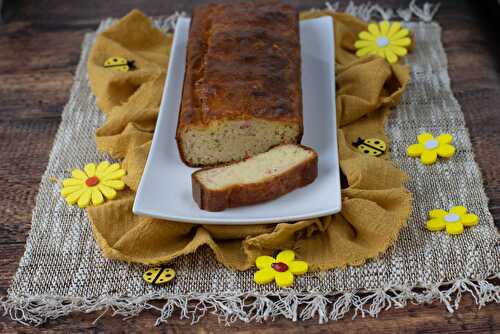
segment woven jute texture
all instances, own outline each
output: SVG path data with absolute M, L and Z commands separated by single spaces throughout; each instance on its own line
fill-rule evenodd
M 391 152 L 394 164 L 410 175 L 407 187 L 413 194 L 413 208 L 407 226 L 403 228 L 395 245 L 382 256 L 361 266 L 307 274 L 297 279 L 292 289 L 279 290 L 273 285 L 257 286 L 252 282 L 253 271 L 237 272 L 229 270 L 214 260 L 211 252 L 204 248 L 191 255 L 180 258 L 170 265 L 178 272 L 177 278 L 165 287 L 150 286 L 143 281 L 142 274 L 146 267 L 104 259 L 94 240 L 90 224 L 84 210 L 66 204 L 59 196 L 60 186 L 52 181 L 53 177 L 62 180 L 73 167 L 108 158 L 97 153 L 93 134 L 105 118 L 96 106 L 85 75 L 89 49 L 96 37 L 93 32 L 85 37 L 70 99 L 64 110 L 61 123 L 40 188 L 33 215 L 31 234 L 27 242 L 26 250 L 7 297 L 2 303 L 5 312 L 18 321 L 35 324 L 76 311 L 88 312 L 110 308 L 116 313 L 127 316 L 136 315 L 145 308 L 160 311 L 158 321 L 166 320 L 178 307 L 181 316 L 196 320 L 207 312 L 214 312 L 225 322 L 259 320 L 280 315 L 293 319 L 317 317 L 320 322 L 341 317 L 351 309 L 358 313 L 374 315 L 390 305 L 402 307 L 408 302 L 422 303 L 438 299 L 452 312 L 462 293 L 471 292 L 479 305 L 500 299 L 500 289 L 490 280 L 500 272 L 500 245 L 483 187 L 481 175 L 476 163 L 461 109 L 451 92 L 446 57 L 440 40 L 441 30 L 437 23 L 406 23 L 413 32 L 418 47 L 406 59 L 411 65 L 411 81 L 404 96 L 388 121 L 387 132 L 392 139 Z M 418 160 L 406 157 L 405 148 L 414 143 L 418 134 L 425 131 L 453 134 L 457 152 L 454 157 L 431 166 L 423 166 Z M 429 209 L 446 208 L 462 204 L 479 216 L 479 224 L 458 236 L 429 232 L 424 227 Z M 162 307 L 153 306 L 149 301 L 158 298 L 165 299 Z M 172 21 L 159 21 L 165 29 Z M 101 25 L 101 29 L 110 25 L 109 19 Z

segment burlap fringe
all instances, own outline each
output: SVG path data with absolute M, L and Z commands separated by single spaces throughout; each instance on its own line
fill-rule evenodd
M 489 277 L 480 279 L 461 278 L 451 282 L 441 282 L 424 286 L 394 286 L 367 291 L 356 291 L 332 292 L 327 295 L 314 291 L 302 293 L 284 289 L 278 293 L 243 292 L 174 294 L 164 294 L 158 293 L 135 297 L 125 296 L 104 296 L 96 298 L 90 298 L 44 295 L 11 295 L 0 300 L 0 307 L 3 311 L 3 315 L 25 325 L 39 326 L 49 320 L 65 316 L 73 312 L 88 313 L 105 310 L 96 321 L 109 311 L 126 319 L 135 316 L 146 310 L 153 310 L 160 313 L 154 325 L 159 325 L 173 316 L 174 312 L 179 311 L 181 319 L 190 319 L 193 325 L 208 313 L 217 316 L 220 322 L 228 325 L 238 320 L 245 322 L 260 322 L 281 316 L 294 321 L 316 319 L 321 323 L 340 319 L 353 309 L 353 319 L 360 315 L 375 317 L 383 310 L 405 307 L 409 303 L 419 304 L 430 303 L 437 301 L 443 303 L 449 312 L 454 312 L 459 306 L 463 294 L 470 294 L 479 308 L 490 302 L 500 303 L 500 287 L 498 283 L 500 272 Z M 380 5 L 371 3 L 356 5 L 351 1 L 343 11 L 367 21 L 371 19 L 399 19 L 409 22 L 414 16 L 421 21 L 431 21 L 439 8 L 439 4 L 433 5 L 425 3 L 419 8 L 413 0 L 406 9 L 384 9 Z M 178 18 L 186 13 L 176 13 L 170 17 L 154 20 L 157 26 L 172 30 Z M 116 19 L 107 19 L 100 24 L 98 32 L 105 30 L 114 23 Z M 339 3 L 326 2 L 326 9 L 339 11 Z M 157 306 L 152 302 L 164 301 L 162 308 Z
M 414 15 L 420 21 L 428 22 L 432 21 L 440 6 L 440 3 L 435 4 L 425 3 L 420 7 L 416 5 L 416 0 L 412 0 L 407 8 L 400 8 L 394 11 L 392 8 L 384 8 L 377 4 L 372 4 L 369 2 L 364 4 L 356 5 L 351 1 L 345 9 L 344 11 L 349 14 L 357 17 L 365 21 L 369 21 L 371 19 L 382 19 L 386 20 L 397 19 L 404 21 L 411 21 Z M 329 3 L 331 2 L 326 2 L 326 8 L 330 10 L 338 11 L 340 6 L 339 2 Z
M 65 316 L 73 312 L 90 313 L 105 310 L 95 321 L 96 322 L 106 313 L 111 311 L 113 316 L 117 315 L 122 316 L 124 320 L 138 315 L 145 310 L 160 312 L 154 326 L 167 322 L 178 310 L 180 319 L 191 319 L 191 324 L 195 324 L 208 313 L 216 316 L 221 324 L 230 325 L 236 321 L 251 322 L 261 322 L 279 317 L 284 317 L 293 321 L 315 319 L 321 324 L 333 320 L 341 319 L 352 310 L 352 320 L 359 315 L 377 317 L 380 311 L 392 308 L 403 308 L 409 303 L 418 304 L 431 303 L 437 301 L 443 303 L 448 311 L 452 313 L 457 310 L 463 295 L 470 294 L 479 308 L 490 302 L 500 303 L 500 286 L 492 282 L 500 278 L 500 273 L 485 279 L 459 279 L 452 282 L 443 282 L 416 288 L 394 286 L 365 292 L 350 291 L 346 292 L 338 292 L 327 295 L 315 292 L 301 293 L 285 289 L 278 293 L 270 293 L 262 294 L 255 292 L 233 293 L 235 292 L 176 295 L 177 294 L 152 294 L 136 297 L 127 297 L 105 296 L 98 298 L 90 298 L 55 296 L 46 295 L 9 297 L 1 301 L 4 316 L 8 315 L 14 320 L 24 325 L 38 326 L 49 320 Z M 151 302 L 160 300 L 165 302 L 161 308 Z
M 412 0 L 409 4 L 407 8 L 401 8 L 394 10 L 390 8 L 384 8 L 378 4 L 366 3 L 357 5 L 350 1 L 346 8 L 340 9 L 340 2 L 325 2 L 325 9 L 335 11 L 341 11 L 366 21 L 373 19 L 382 19 L 387 20 L 396 19 L 408 22 L 413 20 L 413 16 L 418 21 L 428 22 L 432 21 L 440 6 L 440 3 L 432 4 L 426 2 L 420 7 L 416 4 L 417 0 Z M 164 31 L 173 31 L 178 18 L 186 16 L 186 12 L 176 12 L 168 17 L 154 19 L 155 26 Z M 101 22 L 97 32 L 101 32 L 111 26 L 117 19 L 113 18 L 109 18 Z

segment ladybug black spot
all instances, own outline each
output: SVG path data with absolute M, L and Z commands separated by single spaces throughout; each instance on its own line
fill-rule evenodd
M 152 274 L 153 273 L 149 272 L 145 274 L 148 276 L 151 276 Z
M 379 141 L 375 141 L 374 144 L 379 144 L 380 142 Z
M 117 62 L 117 58 L 113 58 L 113 61 L 116 62 Z
M 365 153 L 367 154 L 371 152 L 368 150 L 364 150 L 364 154 Z

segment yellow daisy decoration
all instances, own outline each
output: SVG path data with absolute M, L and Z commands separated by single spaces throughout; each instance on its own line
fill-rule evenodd
M 450 134 L 442 134 L 435 138 L 434 138 L 432 134 L 425 132 L 417 136 L 418 143 L 412 145 L 407 148 L 407 152 L 408 156 L 413 157 L 420 157 L 422 163 L 427 165 L 432 164 L 436 161 L 438 156 L 444 158 L 448 158 L 454 155 L 455 151 L 455 147 L 451 143 L 453 140 L 453 136 Z
M 84 208 L 90 205 L 99 205 L 103 203 L 105 198 L 109 200 L 114 199 L 117 194 L 116 190 L 122 190 L 126 186 L 122 179 L 126 172 L 122 169 L 118 163 L 110 164 L 107 160 L 98 164 L 90 163 L 84 166 L 84 171 L 75 168 L 72 172 L 72 178 L 63 180 L 63 186 L 61 190 L 61 195 L 65 198 L 68 203 L 72 205 L 77 203 L 79 207 Z
M 294 275 L 302 275 L 308 271 L 308 264 L 303 261 L 299 261 L 295 260 L 295 253 L 291 250 L 284 250 L 277 255 L 276 259 L 270 256 L 259 256 L 256 260 L 256 265 L 259 270 L 254 275 L 254 281 L 258 284 L 267 284 L 275 281 L 279 287 L 287 287 L 292 285 L 294 281 Z
M 445 229 L 448 234 L 456 235 L 457 234 L 462 234 L 464 230 L 464 226 L 469 227 L 474 226 L 478 224 L 478 216 L 472 213 L 467 213 L 467 209 L 463 206 L 454 206 L 448 212 L 444 210 L 440 209 L 431 210 L 429 213 L 430 220 L 427 221 L 426 228 L 431 231 L 440 231 Z
M 362 57 L 374 54 L 383 57 L 391 64 L 397 63 L 399 57 L 405 56 L 408 52 L 407 48 L 412 44 L 411 39 L 409 36 L 410 33 L 408 29 L 401 27 L 400 22 L 393 22 L 392 24 L 388 21 L 383 21 L 379 23 L 372 23 L 368 25 L 368 31 L 363 31 L 359 33 L 358 38 L 354 45 L 357 50 L 356 54 L 358 57 Z

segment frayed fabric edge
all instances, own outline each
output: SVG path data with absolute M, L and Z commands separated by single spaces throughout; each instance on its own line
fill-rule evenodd
M 326 2 L 325 6 L 327 10 L 337 11 L 341 11 L 366 21 L 373 19 L 381 19 L 386 20 L 397 19 L 408 22 L 413 20 L 427 22 L 431 22 L 439 9 L 440 3 L 433 4 L 425 2 L 419 7 L 417 4 L 417 0 L 412 0 L 409 4 L 407 8 L 399 8 L 395 10 L 391 8 L 385 8 L 378 4 L 373 4 L 369 2 L 357 5 L 350 1 L 345 10 L 340 10 L 340 2 Z
M 452 282 L 442 282 L 419 287 L 394 286 L 364 291 L 337 292 L 326 294 L 314 291 L 306 292 L 298 292 L 291 289 L 285 289 L 279 292 L 229 292 L 174 294 L 156 293 L 134 297 L 104 296 L 96 298 L 38 295 L 12 295 L 0 301 L 0 306 L 4 315 L 24 325 L 38 326 L 49 320 L 60 318 L 74 312 L 89 313 L 99 311 L 104 311 L 96 318 L 95 323 L 107 312 L 112 312 L 112 316 L 121 316 L 124 320 L 138 315 L 145 310 L 152 310 L 159 313 L 154 326 L 167 322 L 178 310 L 180 319 L 191 319 L 191 324 L 195 324 L 208 313 L 217 317 L 220 323 L 230 325 L 236 321 L 249 322 L 260 322 L 281 317 L 294 321 L 316 319 L 319 324 L 341 319 L 352 310 L 352 319 L 361 316 L 377 317 L 382 310 L 405 307 L 408 303 L 419 304 L 441 302 L 451 314 L 458 309 L 462 297 L 467 294 L 471 295 L 479 309 L 490 302 L 500 303 L 500 286 L 497 281 L 500 277 L 500 272 L 485 279 L 458 279 Z
M 399 8 L 395 10 L 391 8 L 386 8 L 378 4 L 373 4 L 369 2 L 357 5 L 352 1 L 343 9 L 340 8 L 340 2 L 325 2 L 324 9 L 337 12 L 343 12 L 349 14 L 365 21 L 369 21 L 373 19 L 381 19 L 385 20 L 398 19 L 406 22 L 413 21 L 431 22 L 439 9 L 440 3 L 433 4 L 426 2 L 419 6 L 417 4 L 417 0 L 411 0 L 407 8 Z M 173 31 L 175 27 L 178 18 L 187 16 L 186 12 L 177 12 L 167 17 L 153 17 L 154 25 L 162 31 Z M 113 18 L 109 18 L 102 21 L 97 30 L 98 33 L 102 32 L 115 23 L 119 19 Z

